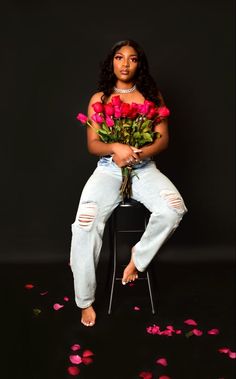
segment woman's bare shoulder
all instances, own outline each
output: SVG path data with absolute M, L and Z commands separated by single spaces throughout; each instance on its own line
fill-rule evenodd
M 103 92 L 97 92 L 91 96 L 89 103 L 100 102 L 102 100 Z

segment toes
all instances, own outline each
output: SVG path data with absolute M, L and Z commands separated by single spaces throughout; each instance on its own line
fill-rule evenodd
M 83 320 L 81 320 L 81 322 L 84 326 L 89 327 L 90 326 L 94 326 L 95 322 L 91 321 L 90 322 L 86 322 Z

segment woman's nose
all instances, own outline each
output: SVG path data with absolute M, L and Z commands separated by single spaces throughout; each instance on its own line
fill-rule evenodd
M 129 60 L 127 59 L 125 60 L 124 61 L 124 65 L 125 67 L 129 67 Z

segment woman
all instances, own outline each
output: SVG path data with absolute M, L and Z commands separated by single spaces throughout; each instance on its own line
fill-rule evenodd
M 103 233 L 106 221 L 121 200 L 120 187 L 122 178 L 121 167 L 132 165 L 137 174 L 132 177 L 132 197 L 144 204 L 151 214 L 146 230 L 139 242 L 132 249 L 130 261 L 123 273 L 122 284 L 138 279 L 138 271 L 144 271 L 164 242 L 176 228 L 187 210 L 181 196 L 173 184 L 157 169 L 152 157 L 167 148 L 168 142 L 168 124 L 166 119 L 155 125 L 155 130 L 161 134 L 161 138 L 155 139 L 153 143 L 140 149 L 120 143 L 104 143 L 93 128 L 87 127 L 87 139 L 89 152 L 100 157 L 97 167 L 84 187 L 81 197 L 75 221 L 72 225 L 71 268 L 74 276 L 75 296 L 76 303 L 82 310 L 81 322 L 86 326 L 91 326 L 95 324 L 96 315 L 93 305 L 96 287 L 96 276 L 95 272 L 101 250 Z M 99 128 L 98 124 L 91 119 L 94 112 L 92 104 L 98 102 L 108 103 L 115 96 L 119 95 L 122 101 L 129 103 L 143 103 L 145 99 L 153 102 L 158 105 L 163 105 L 163 100 L 154 81 L 149 73 L 148 64 L 145 54 L 137 43 L 130 40 L 126 40 L 117 43 L 111 50 L 102 67 L 100 76 L 99 89 L 91 98 L 88 107 L 88 116 L 94 128 Z

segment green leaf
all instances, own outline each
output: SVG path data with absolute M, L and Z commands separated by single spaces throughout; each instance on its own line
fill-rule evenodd
M 151 133 L 142 133 L 142 135 L 145 141 L 148 142 L 152 142 L 153 140 L 151 135 L 149 134 Z
M 190 332 L 185 333 L 185 336 L 188 338 L 192 336 L 193 336 L 193 332 L 192 331 L 188 331 Z
M 140 132 L 136 131 L 138 132 L 133 133 L 133 138 L 135 139 L 139 139 L 141 136 Z
M 42 312 L 41 309 L 35 308 L 34 307 L 33 312 L 35 316 L 40 316 L 38 315 Z
M 98 134 L 101 134 L 108 135 L 108 132 L 106 130 L 100 129 L 98 130 Z
M 152 121 L 151 120 L 147 120 L 145 121 L 144 121 L 142 125 L 142 129 L 148 128 L 149 131 Z

